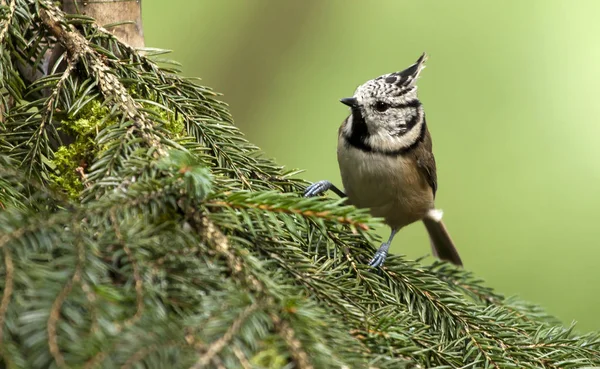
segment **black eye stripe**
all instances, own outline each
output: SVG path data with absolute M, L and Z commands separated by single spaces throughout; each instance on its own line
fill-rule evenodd
M 396 108 L 417 108 L 421 106 L 422 105 L 420 101 L 416 99 L 415 99 L 402 104 L 397 104 L 391 105 L 391 107 Z
M 422 105 L 420 101 L 415 99 L 402 104 L 390 104 L 385 102 L 379 101 L 376 102 L 373 106 L 377 109 L 378 105 L 382 104 L 386 106 L 386 107 L 397 108 L 417 108 L 421 106 Z
M 382 101 L 378 101 L 372 106 L 378 111 L 383 112 L 391 108 L 401 109 L 406 108 L 417 108 L 421 106 L 422 105 L 420 101 L 416 99 L 415 99 L 402 104 L 390 104 Z

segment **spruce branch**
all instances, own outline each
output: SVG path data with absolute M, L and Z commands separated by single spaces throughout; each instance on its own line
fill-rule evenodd
M 8 248 L 1 247 L 4 254 L 5 271 L 3 292 L 2 297 L 0 301 L 0 327 L 4 327 L 7 309 L 10 302 L 11 296 L 13 292 L 14 284 L 14 266 L 12 256 Z M 0 329 L 0 347 L 3 347 L 4 331 L 3 329 Z M 0 349 L 2 356 L 7 356 L 5 351 Z
M 237 318 L 233 322 L 221 338 L 209 345 L 201 355 L 192 367 L 194 369 L 198 369 L 206 367 L 225 346 L 230 344 L 231 341 L 238 332 L 241 326 L 250 315 L 260 307 L 256 302 L 243 310 Z
M 0 54 L 0 93 L 5 111 L 0 127 L 0 249 L 0 361 L 10 367 L 206 367 L 391 368 L 406 367 L 571 368 L 600 365 L 600 333 L 581 334 L 561 325 L 537 306 L 498 294 L 471 274 L 440 262 L 428 267 L 393 254 L 380 272 L 365 266 L 378 239 L 370 231 L 381 223 L 340 200 L 301 198 L 306 182 L 265 157 L 234 126 L 226 104 L 218 101 L 218 94 L 190 79 L 179 76 L 171 65 L 160 67 L 157 58 L 164 52 L 156 49 L 135 50 L 86 16 L 65 14 L 50 0 L 2 1 L 0 33 L 4 53 Z M 50 54 L 54 59 L 47 69 L 38 67 Z
M 7 7 L 8 13 L 2 20 L 2 25 L 0 29 L 0 42 L 1 44 L 4 40 L 5 36 L 9 29 L 9 27 L 12 21 L 16 8 L 16 1 L 14 0 L 10 0 L 8 6 L 6 0 L 1 0 L 0 5 L 3 7 Z
M 313 367 L 310 363 L 308 354 L 306 352 L 302 347 L 301 342 L 297 338 L 293 328 L 285 321 L 281 319 L 279 315 L 272 314 L 270 318 L 274 321 L 275 328 L 278 333 L 284 340 L 289 350 L 295 366 L 300 369 L 313 369 Z
M 71 292 L 75 284 L 79 284 L 81 280 L 84 260 L 84 251 L 82 246 L 78 241 L 77 246 L 78 257 L 76 261 L 75 270 L 72 277 L 67 282 L 56 297 L 52 305 L 47 323 L 47 329 L 49 349 L 58 367 L 65 367 L 65 361 L 60 349 L 58 342 L 57 326 L 58 322 L 61 317 L 61 309 L 67 298 Z
M 36 160 L 41 160 L 40 158 L 42 155 L 43 136 L 47 135 L 46 129 L 49 125 L 53 129 L 52 134 L 57 137 L 58 135 L 51 122 L 54 113 L 57 109 L 56 103 L 58 99 L 58 97 L 71 74 L 75 70 L 78 57 L 77 55 L 73 59 L 69 58 L 68 66 L 57 81 L 54 89 L 50 96 L 44 104 L 44 108 L 42 114 L 39 126 L 26 145 L 33 145 L 24 160 L 29 163 L 28 167 L 30 176 L 35 167 Z
M 144 310 L 143 291 L 143 281 L 141 277 L 138 264 L 131 250 L 128 246 L 122 235 L 115 210 L 110 212 L 110 218 L 116 238 L 119 244 L 123 249 L 132 266 L 133 278 L 135 284 L 136 300 L 136 310 L 134 315 L 126 320 L 123 325 L 126 327 L 134 324 L 141 319 Z M 122 328 L 119 324 L 118 329 L 121 330 Z
M 164 152 L 160 137 L 157 137 L 149 127 L 149 123 L 146 118 L 146 114 L 141 110 L 141 106 L 132 98 L 123 85 L 101 59 L 97 51 L 92 49 L 85 38 L 79 33 L 73 30 L 72 26 L 61 23 L 61 19 L 66 16 L 58 7 L 49 2 L 44 2 L 45 8 L 40 9 L 41 20 L 50 32 L 66 49 L 69 56 L 69 66 L 68 71 L 72 70 L 76 64 L 85 58 L 84 66 L 89 69 L 105 99 L 119 101 L 118 105 L 127 117 L 135 122 L 129 130 L 129 134 L 139 134 L 149 146 L 155 148 L 157 155 L 162 156 Z M 61 82 L 70 74 L 65 72 L 66 76 L 61 78 Z M 56 88 L 55 93 L 60 90 Z
M 282 194 L 275 192 L 253 192 L 237 191 L 237 192 L 229 194 L 222 200 L 213 200 L 208 202 L 206 206 L 213 207 L 224 207 L 244 209 L 258 209 L 264 211 L 277 213 L 296 214 L 311 219 L 327 221 L 334 223 L 347 224 L 354 233 L 357 230 L 366 231 L 370 229 L 371 219 L 366 211 L 357 211 L 354 207 L 348 206 L 340 206 L 343 200 L 335 201 L 322 201 L 313 198 L 299 199 L 297 195 L 293 194 Z

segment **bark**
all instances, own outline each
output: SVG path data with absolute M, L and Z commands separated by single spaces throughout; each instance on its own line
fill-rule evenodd
M 128 1 L 118 0 L 106 0 L 102 2 L 88 2 L 84 0 L 62 0 L 62 6 L 65 13 L 86 15 L 95 18 L 98 25 L 105 27 L 112 24 L 124 22 L 133 22 L 112 27 L 107 27 L 107 29 L 123 42 L 133 47 L 140 48 L 145 47 L 141 14 L 141 0 L 132 0 Z

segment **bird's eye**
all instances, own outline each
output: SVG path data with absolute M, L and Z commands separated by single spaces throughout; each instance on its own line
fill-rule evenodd
M 387 110 L 390 106 L 390 105 L 381 101 L 377 101 L 375 104 L 375 109 L 380 112 L 383 112 Z

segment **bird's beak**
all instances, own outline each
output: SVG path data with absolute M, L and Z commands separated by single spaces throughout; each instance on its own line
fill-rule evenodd
M 358 103 L 356 98 L 352 97 L 348 98 L 343 98 L 339 101 L 342 103 L 352 108 L 354 108 L 358 107 Z

